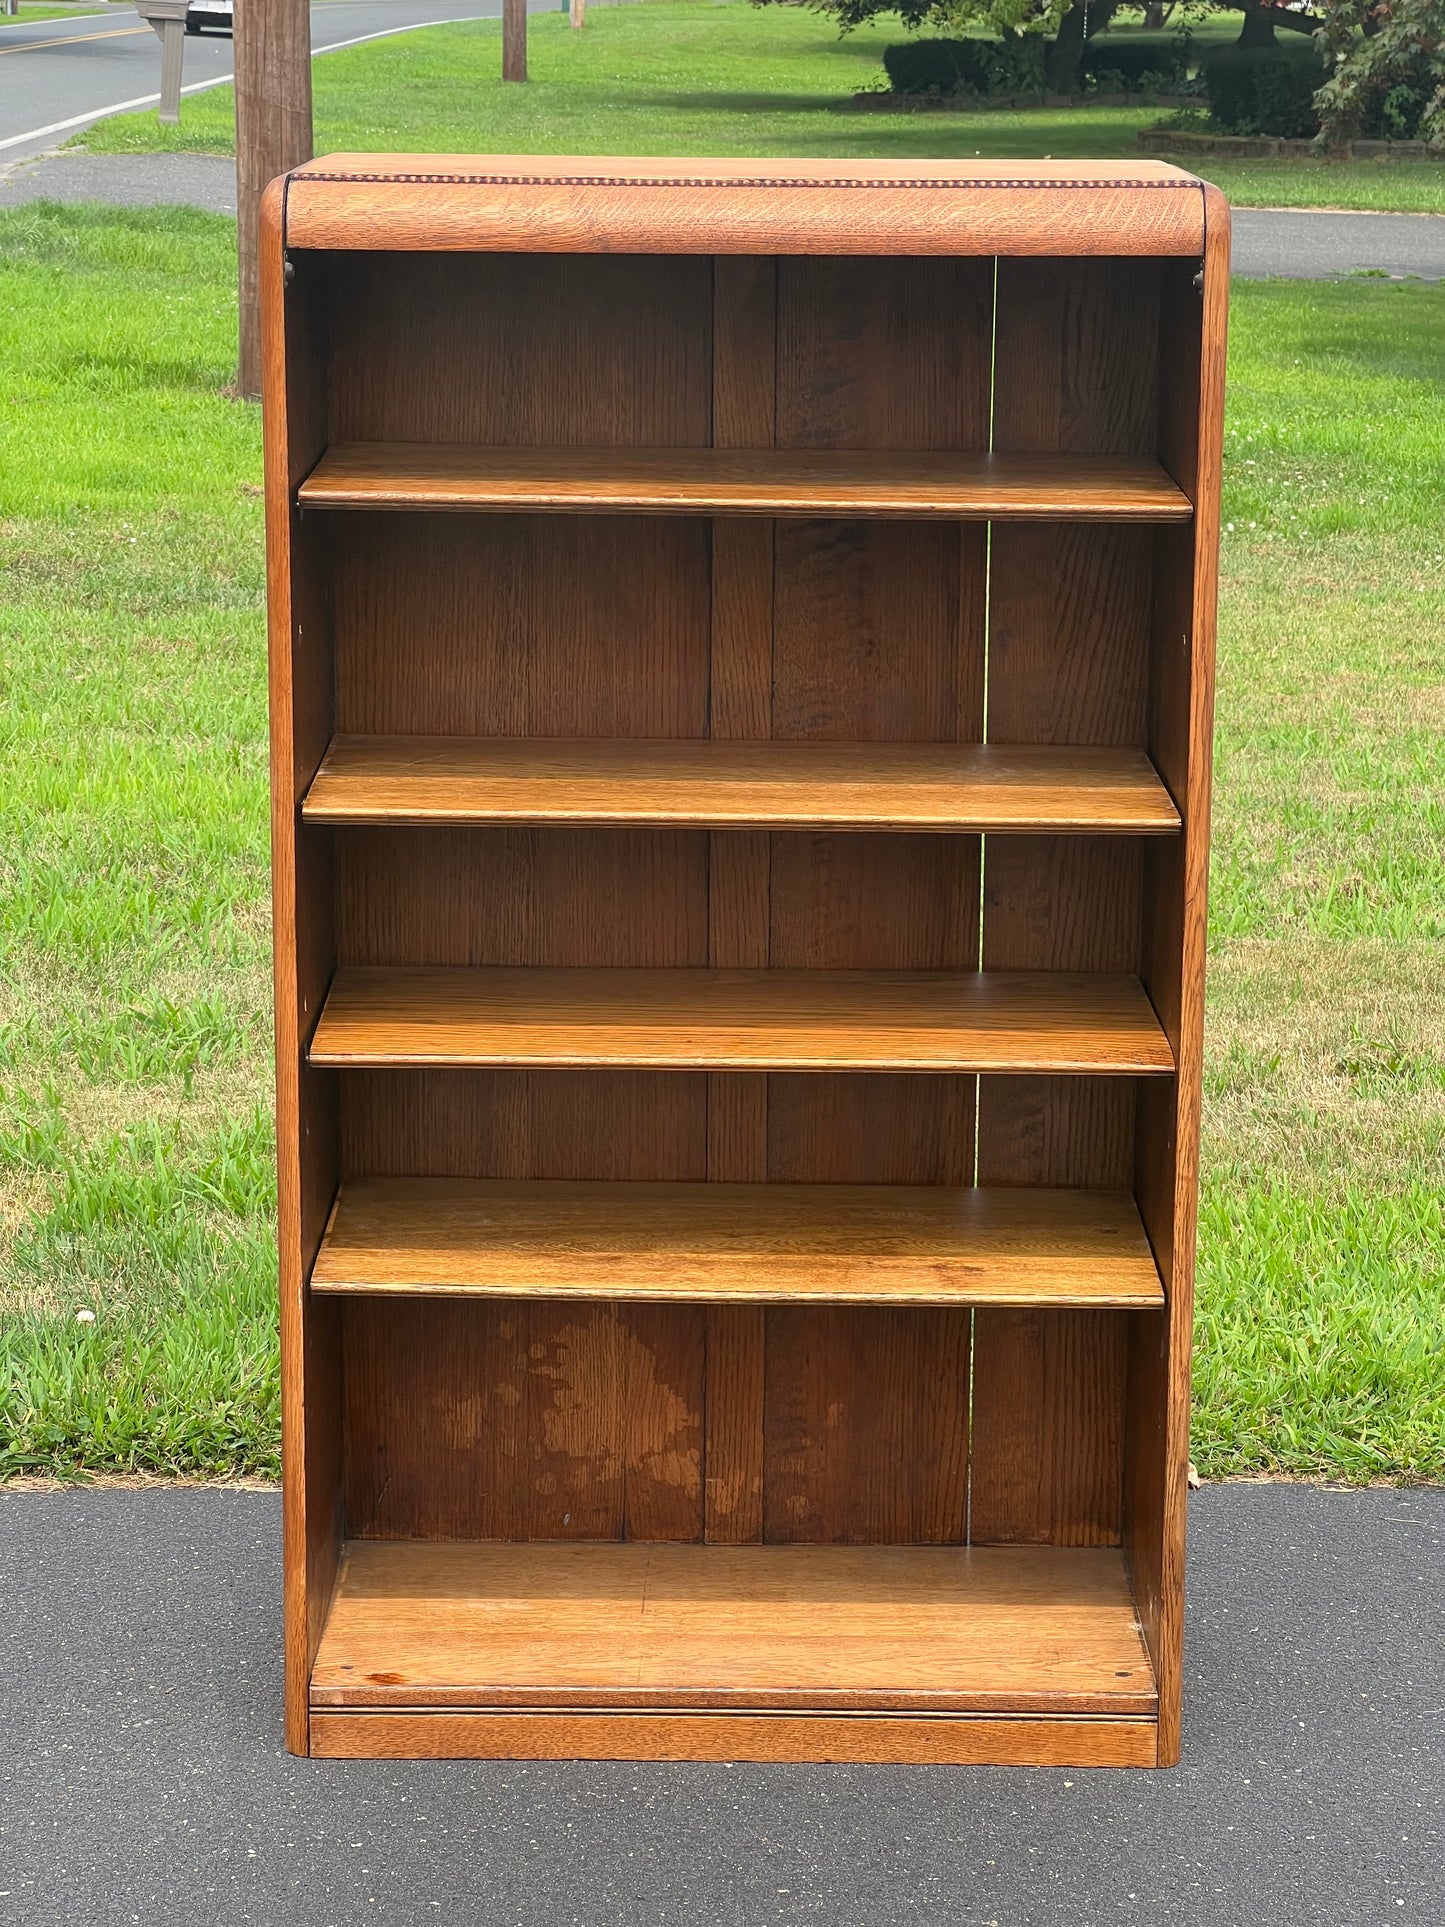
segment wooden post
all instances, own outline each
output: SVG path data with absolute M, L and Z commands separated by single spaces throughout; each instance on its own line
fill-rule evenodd
M 574 29 L 582 29 L 585 25 L 586 0 L 569 0 L 569 26 Z
M 527 81 L 527 25 L 526 0 L 503 0 L 503 40 L 502 77 L 504 81 Z
M 269 180 L 313 157 L 310 19 L 308 0 L 237 0 L 234 23 L 239 275 L 239 364 L 236 393 L 245 399 L 260 392 L 258 232 L 260 198 Z

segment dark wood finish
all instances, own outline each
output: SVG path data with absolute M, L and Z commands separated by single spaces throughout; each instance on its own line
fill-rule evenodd
M 1140 746 L 1146 739 L 1151 611 L 1156 564 L 1154 531 L 1056 525 L 994 531 L 988 733 L 991 744 Z M 977 1542 L 1115 1544 L 1120 1537 L 1127 1330 L 1119 1313 L 1062 1314 L 1002 1309 L 979 1312 L 975 1333 L 973 1535 Z M 1154 454 L 1159 406 L 1157 333 L 1162 264 L 1135 260 L 1000 262 L 994 446 L 1032 454 Z M 1141 847 L 1133 841 L 989 838 L 985 866 L 982 955 L 985 968 L 1133 970 L 1140 966 L 1142 886 Z M 982 1080 L 978 1180 L 990 1184 L 1122 1185 L 1132 1180 L 1135 1091 L 1056 1078 Z
M 395 442 L 333 442 L 298 491 L 302 507 L 384 510 L 547 510 L 709 515 L 873 515 L 958 519 L 1060 518 L 1162 522 L 1188 519 L 1193 511 L 1183 493 L 1154 461 L 1113 457 L 1040 457 L 880 451 L 771 451 L 670 448 L 539 449 Z
M 1164 1074 L 1174 1068 L 1168 1046 L 1136 978 L 1019 972 L 964 975 L 894 971 L 776 971 L 386 968 L 371 966 L 338 971 L 311 1042 L 310 1062 L 325 1066 L 438 1065 L 751 1069 L 1070 1071 Z
M 1160 164 L 701 162 L 344 157 L 297 172 L 269 203 L 268 453 L 289 1745 L 333 1756 L 710 1758 L 1145 1763 L 1176 1758 L 1227 224 L 1211 189 Z M 1088 1597 L 1104 1598 L 1121 1645 L 1090 1648 Z
M 363 518 L 333 516 L 337 728 L 351 734 L 467 734 L 490 737 L 702 737 L 707 731 L 710 536 L 705 521 L 659 519 L 407 516 Z
M 346 1516 L 352 1535 L 390 1539 L 701 1539 L 702 1495 L 705 1311 L 698 1305 L 550 1304 L 525 1300 L 449 1303 L 381 1298 L 348 1303 L 345 1322 Z

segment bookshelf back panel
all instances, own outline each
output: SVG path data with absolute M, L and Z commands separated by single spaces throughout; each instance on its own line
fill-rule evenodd
M 411 254 L 400 257 L 380 253 L 335 255 L 330 261 L 332 326 L 330 431 L 333 442 L 356 440 L 568 446 L 706 445 L 711 438 L 712 280 L 710 260 L 685 256 Z
M 772 729 L 778 740 L 977 741 L 982 738 L 983 627 L 986 544 L 982 525 L 801 520 L 781 520 L 774 526 Z
M 789 257 L 776 263 L 776 442 L 779 447 L 952 449 L 981 450 L 989 445 L 993 263 L 986 259 Z
M 1187 599 L 1185 534 L 1096 523 L 980 524 L 496 514 L 320 516 L 331 539 L 336 729 L 349 733 L 1162 745 L 1172 790 L 1185 767 L 1171 635 Z M 953 1543 L 975 1540 L 1103 1545 L 1119 1540 L 1127 1317 L 1110 1313 L 366 1303 L 346 1307 L 347 1529 L 358 1534 Z M 347 257 L 333 263 L 332 437 L 510 444 L 949 448 L 1165 456 L 1159 410 L 1160 266 L 1150 261 L 753 260 Z M 808 968 L 1140 969 L 1169 1008 L 1178 860 L 1125 839 L 607 830 L 351 829 L 334 840 L 337 957 L 344 963 L 728 965 Z M 436 1072 L 355 1072 L 341 1080 L 341 1167 L 354 1174 L 1129 1186 L 1136 1093 L 1131 1079 Z
M 356 1537 L 642 1540 L 761 1539 L 774 1543 L 962 1544 L 967 1537 L 969 1314 L 965 1309 L 777 1306 L 758 1310 L 763 1368 L 754 1434 L 738 1453 L 708 1424 L 708 1405 L 733 1399 L 731 1333 L 712 1307 L 520 1300 L 447 1302 L 378 1298 L 345 1305 L 346 1530 Z M 741 1535 L 726 1531 L 740 1496 L 728 1476 L 740 1461 L 753 1467 L 759 1490 L 751 1527 Z
M 1152 641 L 1160 559 L 1171 554 L 1153 530 L 1062 524 L 994 526 L 991 549 L 987 736 L 993 742 L 1144 746 L 1148 736 Z M 1113 1544 L 1120 1540 L 1128 1326 L 1124 1314 L 1068 1315 L 980 1309 L 974 1331 L 971 1534 L 978 1543 Z M 993 445 L 1000 453 L 1158 454 L 1160 265 L 1152 261 L 1012 260 L 998 262 Z M 985 969 L 1139 968 L 1145 910 L 1142 854 L 1123 839 L 985 838 L 981 953 Z M 1130 1182 L 1136 1098 L 1133 1083 L 1057 1077 L 979 1080 L 978 1180 L 990 1184 Z
M 529 736 L 685 737 L 708 734 L 711 524 L 702 518 L 403 515 L 335 516 L 336 728 L 343 733 Z

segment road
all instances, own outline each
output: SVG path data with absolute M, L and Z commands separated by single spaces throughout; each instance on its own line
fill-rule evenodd
M 465 1927 L 765 1927 L 1121 1927 L 1438 1927 L 1445 1916 L 1445 1489 L 1330 1491 L 1300 1486 L 1208 1486 L 1191 1497 L 1184 1763 L 1170 1771 L 588 1763 L 307 1762 L 286 1757 L 281 1744 L 279 1501 L 273 1492 L 179 1489 L 0 1494 L 0 1922 L 35 1927 L 413 1927 L 430 1920 Z
M 37 155 L 109 112 L 157 104 L 159 98 L 160 41 L 130 8 L 113 7 L 94 15 L 5 26 L 0 16 L 0 166 Z M 499 15 L 501 0 L 312 0 L 312 52 L 321 53 L 369 37 L 432 23 Z M 205 35 L 186 38 L 183 94 L 229 81 L 233 66 L 232 41 L 224 37 Z
M 187 155 L 59 157 L 22 167 L 96 119 L 119 109 L 140 109 L 158 101 L 160 43 L 129 7 L 112 6 L 105 13 L 0 28 L 0 207 L 38 198 L 101 200 L 123 205 L 194 204 L 215 212 L 235 212 L 234 171 L 225 160 Z M 1445 280 L 1445 217 L 1302 210 L 1235 210 L 1235 273 L 1249 277 L 1328 278 L 1360 272 Z M 312 0 L 313 53 L 435 22 L 497 16 L 501 0 Z M 232 77 L 231 40 L 201 35 L 187 39 L 183 92 L 195 93 Z M 530 0 L 535 11 L 554 0 Z

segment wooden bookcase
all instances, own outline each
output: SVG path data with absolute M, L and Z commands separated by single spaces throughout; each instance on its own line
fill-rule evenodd
M 264 218 L 289 1745 L 311 1754 L 1151 1763 L 1177 1758 L 1228 213 L 1216 191 L 1165 165 L 668 162 L 407 157 L 318 160 L 271 186 Z

